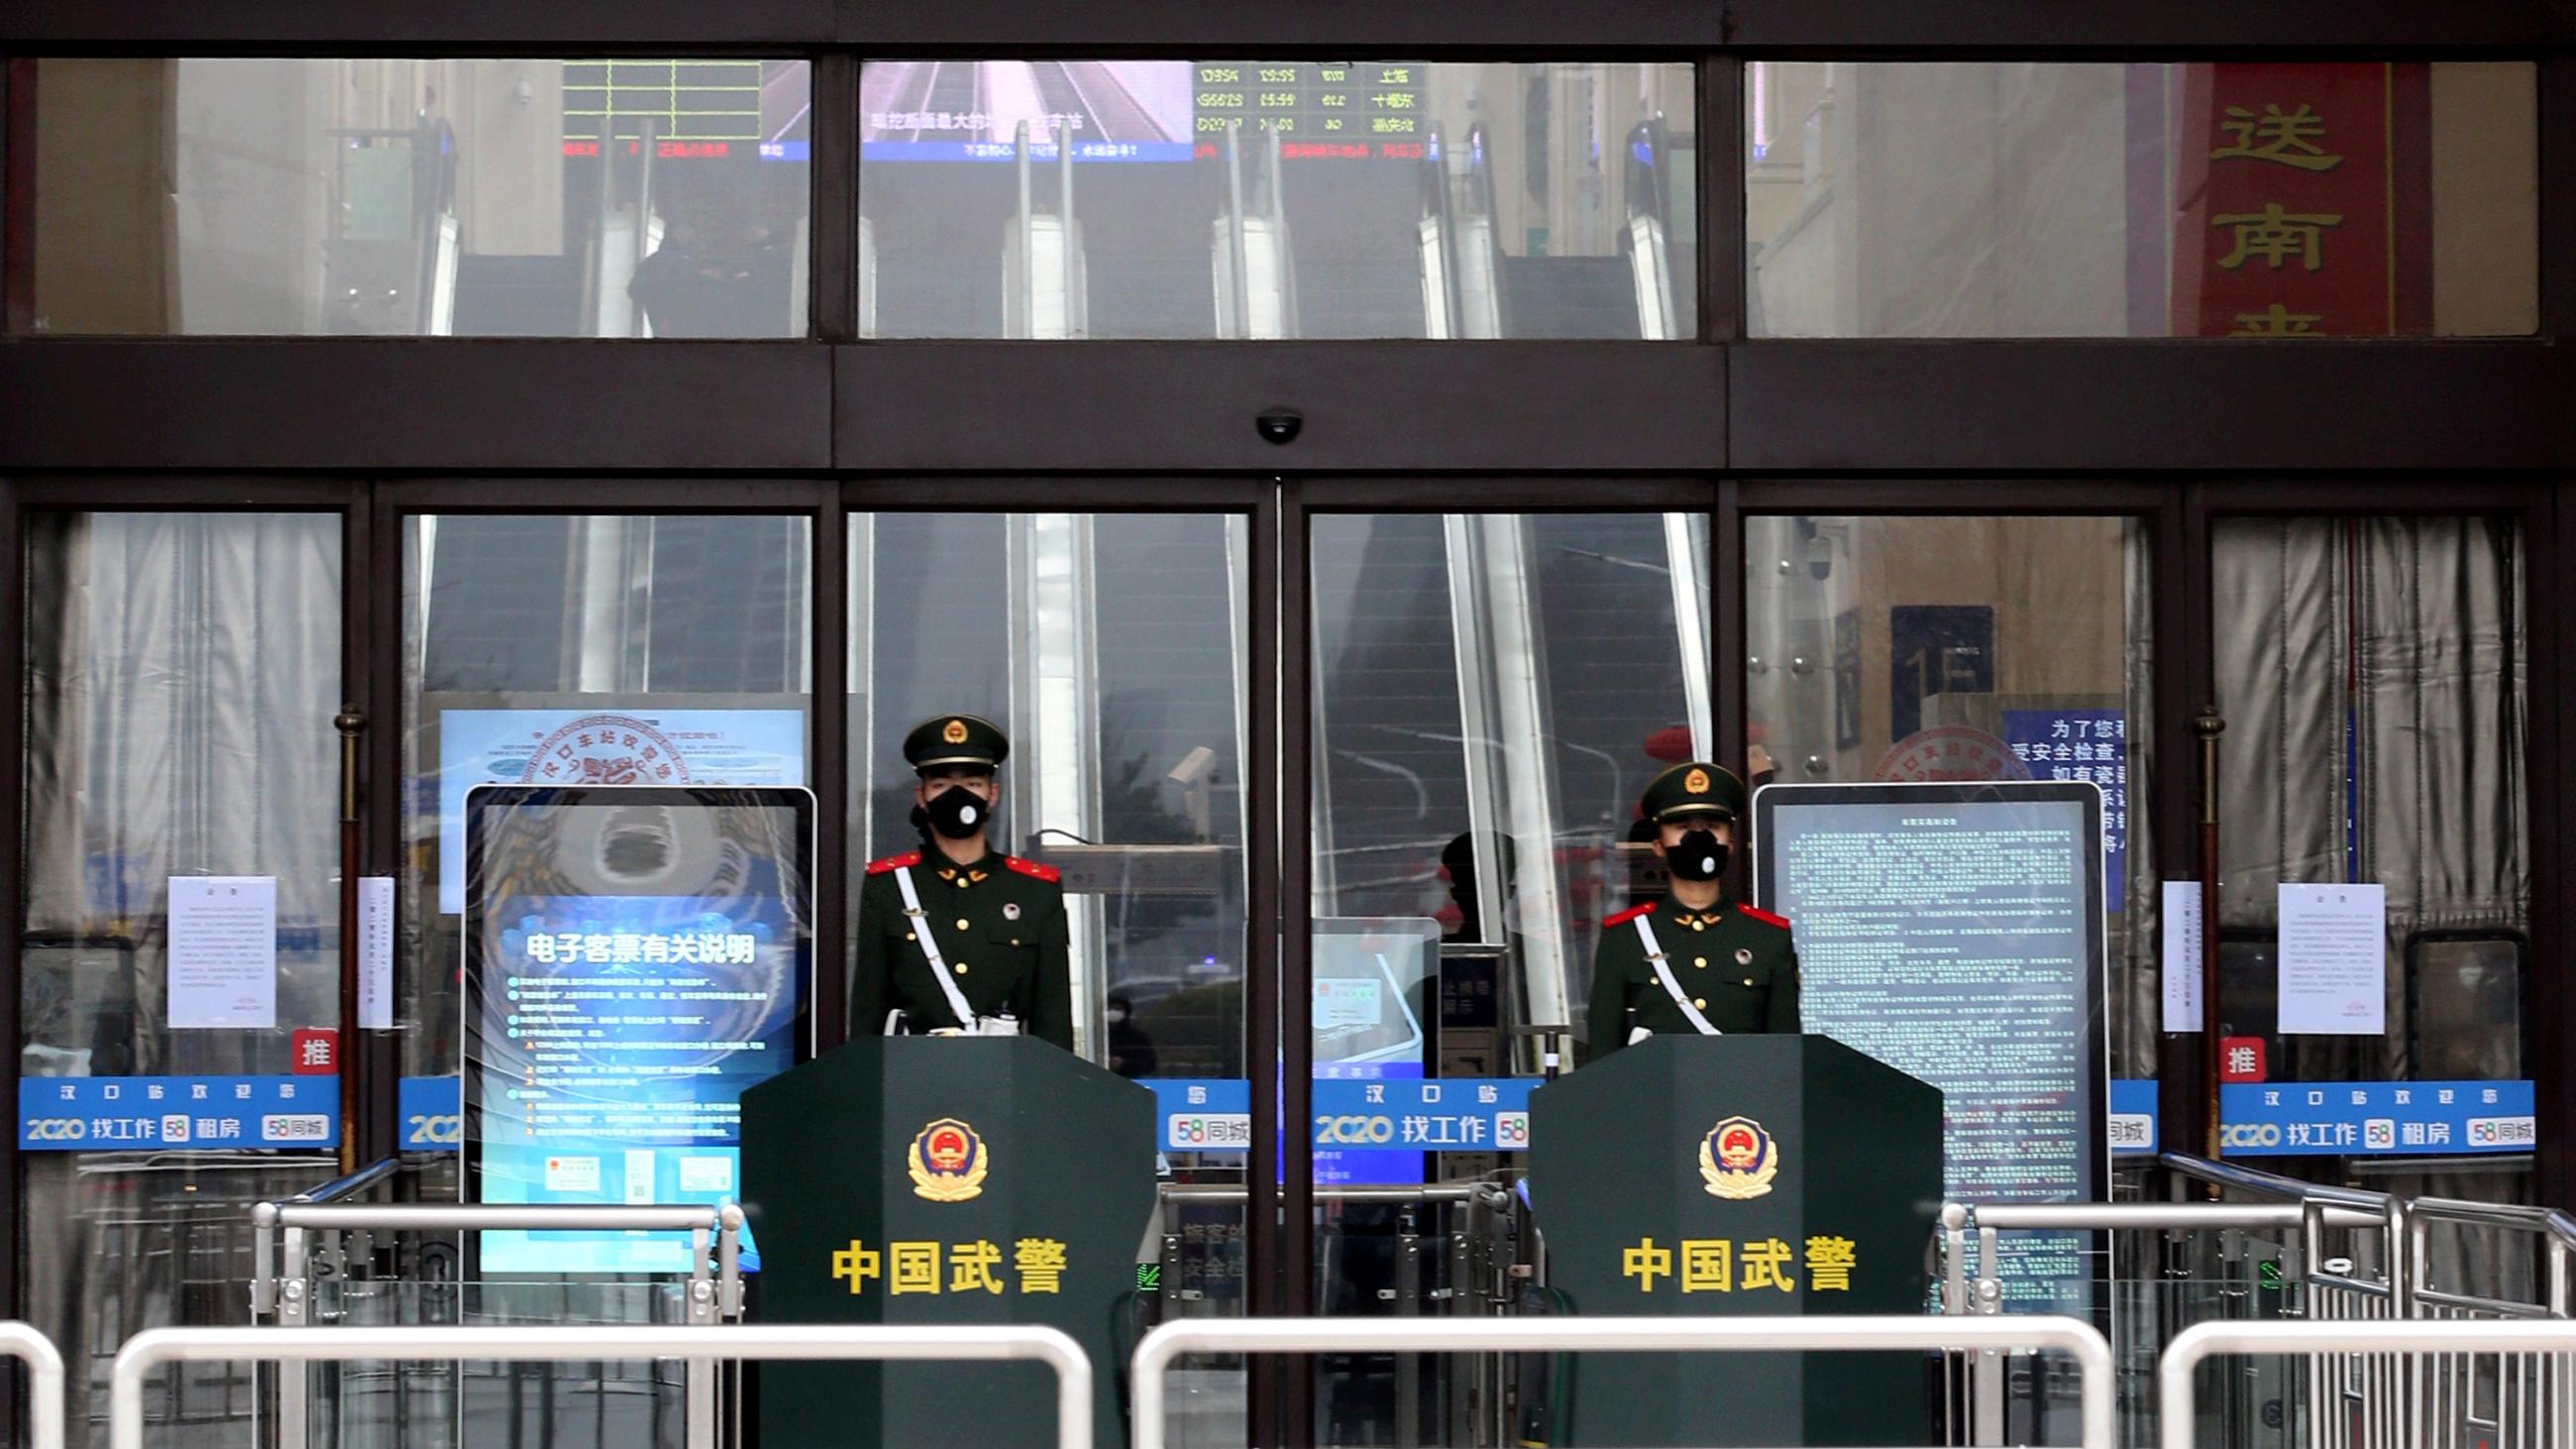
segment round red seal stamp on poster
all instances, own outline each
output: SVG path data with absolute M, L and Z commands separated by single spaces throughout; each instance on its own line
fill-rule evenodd
M 1917 732 L 1894 745 L 1879 761 L 1870 777 L 1874 782 L 1905 782 L 2027 780 L 2033 777 L 2007 744 L 1986 732 L 1963 726 L 1943 726 Z
M 650 724 L 633 717 L 605 714 L 577 718 L 559 727 L 535 748 L 521 777 L 521 783 L 606 785 L 690 783 L 691 777 L 686 762 L 671 741 Z

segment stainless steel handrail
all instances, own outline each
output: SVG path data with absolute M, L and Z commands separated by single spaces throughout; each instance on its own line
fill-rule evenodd
M 2017 1352 L 2058 1350 L 2074 1358 L 2079 1368 L 2081 1449 L 2112 1449 L 2116 1442 L 2113 1364 L 2109 1342 L 2091 1325 L 2070 1317 L 2042 1316 L 1963 1320 L 1894 1315 L 1795 1318 L 1614 1316 L 1412 1321 L 1377 1318 L 1203 1319 L 1163 1324 L 1145 1336 L 1132 1357 L 1133 1449 L 1166 1449 L 1165 1373 L 1172 1361 L 1186 1354 L 1320 1353 L 1922 1350 L 2008 1349 Z
M 2411 1199 L 2406 1249 L 2409 1275 L 2417 1301 L 2474 1311 L 2569 1318 L 2571 1305 L 2571 1264 L 2576 1262 L 2576 1218 L 2560 1209 L 2455 1199 L 2426 1197 Z M 2532 1234 L 2540 1237 L 2545 1266 L 2543 1304 L 2529 1304 L 2431 1288 L 2430 1226 L 2436 1222 Z
M 773 1325 L 590 1327 L 549 1325 L 537 1327 L 355 1327 L 331 1329 L 163 1328 L 136 1334 L 117 1353 L 111 1376 L 110 1449 L 143 1449 L 143 1390 L 146 1376 L 159 1365 L 176 1362 L 405 1360 L 578 1361 L 657 1359 L 787 1360 L 1040 1361 L 1054 1370 L 1057 1381 L 1057 1449 L 1090 1449 L 1092 1438 L 1092 1367 L 1080 1346 L 1061 1331 L 1043 1326 Z
M 1317 1203 L 1387 1205 L 1418 1203 L 1508 1201 L 1510 1190 L 1492 1182 L 1415 1186 L 1343 1187 L 1316 1186 L 1311 1193 Z M 1237 1184 L 1164 1184 L 1158 1190 L 1163 1201 L 1238 1203 L 1249 1201 L 1249 1189 Z
M 2298 1202 L 2306 1214 L 2301 1233 L 2310 1282 L 2389 1301 L 2392 1317 L 2410 1317 L 2413 1301 L 2413 1280 L 2409 1270 L 2412 1204 L 2398 1195 L 2308 1182 L 2181 1153 L 2167 1152 L 2158 1157 L 2163 1166 L 2183 1176 L 2225 1187 Z M 2328 1212 L 2337 1206 L 2378 1212 L 2382 1221 L 2384 1283 L 2321 1272 Z
M 441 1231 L 518 1230 L 718 1230 L 723 1224 L 723 1212 L 714 1204 L 301 1204 L 290 1201 L 276 1206 L 276 1221 L 284 1228 Z
M 2193 1449 L 2196 1409 L 2194 1375 L 2201 1361 L 2217 1356 L 2288 1355 L 2564 1354 L 2576 1351 L 2576 1323 L 2522 1320 L 2498 1322 L 2472 1321 L 2211 1322 L 2185 1329 L 2166 1347 L 2157 1369 L 2161 1449 Z
M 279 1202 L 261 1202 L 252 1209 L 254 1262 L 250 1290 L 253 1317 L 263 1316 L 275 1309 L 273 1265 L 276 1261 L 276 1241 L 280 1209 L 289 1204 L 329 1204 L 372 1187 L 394 1176 L 403 1165 L 400 1156 L 388 1156 L 346 1175 L 324 1183 Z
M 30 1392 L 28 1449 L 64 1449 L 66 1377 L 61 1354 L 43 1333 L 25 1322 L 0 1320 L 0 1353 L 20 1360 L 28 1366 Z
M 2157 1159 L 2164 1167 L 2190 1178 L 2244 1191 L 2297 1201 L 2315 1201 L 2377 1211 L 2384 1209 L 2392 1199 L 2392 1194 L 2314 1183 L 2177 1152 L 2164 1152 Z
M 2299 1228 L 2304 1214 L 2299 1204 L 2183 1203 L 2125 1202 L 2113 1203 L 1960 1205 L 1979 1226 L 2007 1230 L 2133 1230 L 2223 1228 Z M 2327 1226 L 2346 1228 L 2375 1228 L 2385 1221 L 2378 1212 L 2330 1205 L 2327 1211 Z

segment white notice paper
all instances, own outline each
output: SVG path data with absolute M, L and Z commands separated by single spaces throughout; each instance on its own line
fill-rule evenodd
M 173 877 L 169 878 L 168 1024 L 171 1029 L 274 1028 L 276 992 L 276 882 L 268 877 Z
M 2279 885 L 2279 1027 L 2283 1034 L 2381 1035 L 2385 1030 L 2385 889 L 2379 884 L 2311 885 Z
M 359 882 L 359 1028 L 386 1031 L 393 1028 L 393 951 L 395 880 L 390 877 L 362 877 Z
M 2162 881 L 2161 926 L 2162 1030 L 2168 1033 L 2200 1033 L 2204 1026 L 2200 992 L 2203 964 L 2200 882 L 2194 881 Z

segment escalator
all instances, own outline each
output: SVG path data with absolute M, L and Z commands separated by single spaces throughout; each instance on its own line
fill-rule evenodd
M 1672 181 L 1688 149 L 1674 147 L 1660 120 L 1638 123 L 1627 139 L 1624 165 L 1627 216 L 1613 254 L 1598 256 L 1511 255 L 1504 250 L 1489 139 L 1482 124 L 1472 127 L 1454 162 L 1440 156 L 1436 134 L 1425 187 L 1423 285 L 1433 336 L 1669 340 L 1690 335 L 1685 290 L 1696 273 L 1696 247 L 1679 239 L 1694 232 L 1684 187 Z M 1443 240 L 1436 246 L 1427 239 L 1435 228 Z

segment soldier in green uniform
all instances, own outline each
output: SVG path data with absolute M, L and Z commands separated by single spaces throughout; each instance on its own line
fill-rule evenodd
M 1056 870 L 993 850 L 986 832 L 1001 789 L 995 772 L 1009 750 L 1005 733 L 988 721 L 969 715 L 943 715 L 924 722 L 906 735 L 903 753 L 919 775 L 914 820 L 923 830 L 924 848 L 869 863 L 861 892 L 852 998 L 854 1028 L 865 1033 L 1033 1035 L 1072 1050 L 1068 921 Z
M 1590 1060 L 1598 1060 L 1643 1033 L 1796 1033 L 1800 1029 L 1798 968 L 1788 920 L 1725 899 L 1719 882 L 1747 792 L 1738 776 L 1716 764 L 1686 761 L 1659 774 L 1645 789 L 1640 812 L 1656 831 L 1653 848 L 1669 869 L 1672 885 L 1664 899 L 1610 916 L 1598 944 L 1587 1028 Z

